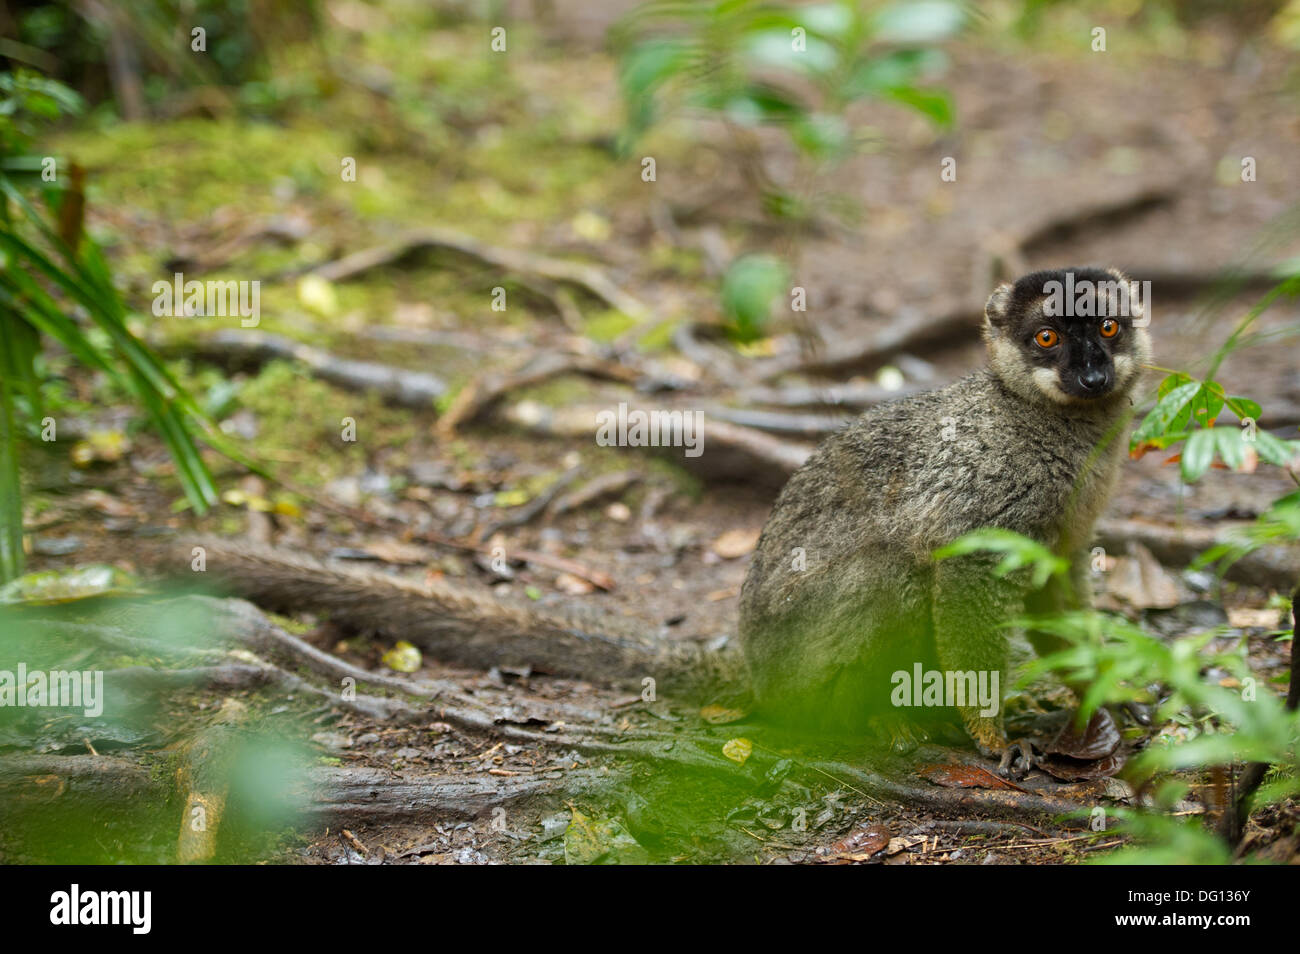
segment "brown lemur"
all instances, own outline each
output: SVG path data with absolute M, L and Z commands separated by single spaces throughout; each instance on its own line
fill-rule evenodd
M 218 588 L 276 610 L 324 612 L 335 624 L 407 640 L 443 659 L 469 666 L 530 665 L 540 671 L 644 689 L 647 675 L 665 689 L 697 694 L 742 688 L 746 668 L 760 708 L 779 717 L 860 739 L 873 717 L 890 716 L 891 729 L 909 731 L 890 701 L 897 671 L 997 672 L 1005 686 L 1009 646 L 1002 624 L 1025 602 L 1025 587 L 1015 578 L 991 577 L 992 555 L 933 560 L 933 551 L 969 531 L 990 526 L 1019 531 L 1075 559 L 1071 594 L 1087 599 L 1087 568 L 1080 558 L 1118 470 L 1130 396 L 1149 357 L 1149 338 L 1129 314 L 1047 315 L 1045 286 L 1066 272 L 1039 272 L 995 289 L 985 309 L 989 367 L 946 388 L 878 406 L 824 442 L 782 490 L 756 549 L 741 595 L 739 637 L 745 656 L 688 640 L 665 640 L 650 623 L 604 612 L 597 607 L 514 605 L 473 587 L 435 579 L 419 582 L 239 541 L 165 540 L 140 550 L 140 559 L 171 578 Z M 1026 743 L 1007 744 L 998 699 L 994 714 L 958 707 L 963 721 L 983 753 L 1001 757 L 1004 770 L 1028 765 L 1033 753 Z M 1122 275 L 1095 269 L 1072 269 L 1075 286 L 1092 281 L 1113 288 Z M 1035 612 L 1061 602 L 1061 592 L 1034 593 Z M 196 542 L 206 555 L 204 573 L 192 573 Z
M 741 592 L 739 634 L 757 703 L 768 714 L 807 726 L 853 734 L 905 715 L 891 703 L 895 672 L 929 671 L 997 673 L 1004 687 L 1008 665 L 1007 621 L 1024 608 L 1032 612 L 1063 605 L 1064 588 L 1033 593 L 1015 574 L 1000 579 L 991 572 L 1001 557 L 982 553 L 936 561 L 934 551 L 977 528 L 1000 528 L 1029 536 L 1071 560 L 1070 591 L 1078 603 L 1091 601 L 1086 553 L 1093 524 L 1104 507 L 1117 475 L 1133 392 L 1150 357 L 1150 341 L 1137 307 L 1114 292 L 1125 277 L 1113 269 L 1077 268 L 1036 272 L 992 291 L 983 316 L 989 366 L 942 389 L 911 396 L 875 407 L 824 441 L 781 491 L 761 536 Z M 1034 758 L 1031 745 L 1006 739 L 999 697 L 993 714 L 970 698 L 957 708 L 966 729 L 983 755 L 999 758 L 1002 772 L 1027 770 Z M 1095 282 L 1097 307 L 1076 309 L 1051 298 L 1052 282 L 1066 283 L 1069 271 L 1075 288 Z M 1054 646 L 1041 634 L 1025 634 L 1040 654 Z

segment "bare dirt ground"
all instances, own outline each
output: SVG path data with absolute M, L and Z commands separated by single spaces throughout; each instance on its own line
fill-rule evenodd
M 1069 60 L 960 48 L 951 78 L 960 125 L 943 135 L 910 116 L 874 106 L 855 118 L 879 134 L 880 147 L 846 164 L 818 187 L 852 196 L 861 204 L 861 226 L 808 237 L 798 273 L 823 340 L 856 339 L 908 316 L 961 308 L 989 291 L 988 250 L 1091 205 L 1157 188 L 1169 199 L 1116 223 L 1092 223 L 1034 246 L 1026 267 L 1094 263 L 1205 275 L 1244 260 L 1268 225 L 1300 196 L 1299 124 L 1279 101 L 1291 64 L 1224 41 L 1212 67 L 1160 59 L 1117 66 L 1101 57 Z M 868 797 L 842 776 L 756 790 L 700 778 L 669 799 L 663 777 L 634 760 L 517 741 L 443 722 L 436 700 L 416 723 L 399 726 L 294 700 L 271 721 L 305 740 L 320 765 L 368 769 L 391 779 L 434 776 L 480 784 L 484 793 L 457 811 L 412 805 L 403 817 L 372 814 L 363 801 L 265 850 L 262 857 L 285 864 L 563 862 L 574 811 L 593 819 L 617 818 L 662 861 L 961 863 L 1057 863 L 1084 859 L 1121 841 L 1052 825 L 949 817 Z M 508 580 L 464 554 L 406 540 L 419 554 L 398 571 L 418 580 L 436 574 L 538 602 L 578 602 L 648 621 L 673 639 L 708 641 L 732 633 L 748 556 L 719 541 L 761 528 L 773 496 L 769 488 L 697 479 L 628 451 L 597 449 L 587 440 L 524 436 L 498 419 L 466 428 L 453 445 L 434 436 L 437 416 L 410 411 L 407 441 L 368 449 L 325 474 L 317 493 L 418 529 L 468 539 L 504 512 L 495 495 L 553 475 L 567 454 L 591 471 L 632 467 L 642 478 L 632 489 L 559 517 L 546 517 L 507 531 L 509 547 L 563 556 L 612 576 L 617 586 L 605 593 L 535 563 L 515 568 Z M 257 524 L 274 544 L 322 555 L 401 540 L 305 503 L 302 517 L 231 510 L 201 521 L 172 511 L 160 445 L 139 434 L 136 457 L 80 472 L 55 459 L 38 463 L 51 507 L 38 522 L 31 569 L 60 569 L 98 560 L 132 568 L 135 541 L 200 528 L 238 536 Z M 637 197 L 614 196 L 603 209 L 614 231 L 595 251 L 644 300 L 676 299 L 707 321 L 714 308 L 705 283 L 653 268 L 647 249 L 672 242 L 753 242 L 760 215 L 719 148 L 680 149 L 654 196 L 678 217 L 674 236 Z M 426 655 L 413 679 L 449 681 L 499 714 L 498 724 L 552 732 L 577 712 L 606 727 L 674 732 L 699 727 L 698 709 L 540 672 L 456 669 Z M 1192 489 L 1156 453 L 1128 464 L 1108 515 L 1203 529 L 1249 520 L 1290 485 L 1283 475 L 1213 473 Z M 1265 634 L 1281 621 L 1267 587 L 1216 583 L 1167 569 L 1179 603 L 1221 597 L 1232 639 L 1248 636 L 1252 665 L 1267 679 L 1285 672 L 1283 652 Z M 1202 294 L 1159 296 L 1152 326 L 1159 366 L 1183 369 L 1202 359 L 1255 298 L 1247 292 L 1207 315 Z M 1291 437 L 1300 401 L 1300 365 L 1293 342 L 1234 354 L 1219 375 L 1232 391 L 1254 397 Z M 385 359 L 457 379 L 510 357 L 500 331 L 468 316 L 455 330 L 477 347 L 375 350 Z M 344 633 L 309 615 L 297 620 L 308 641 L 364 668 L 383 669 L 380 656 L 401 634 Z M 980 365 L 979 339 L 964 334 L 916 352 L 938 385 Z M 577 381 L 511 396 L 608 406 L 631 394 L 617 385 Z M 609 62 L 594 47 L 571 66 L 592 90 L 592 109 L 612 108 Z M 1251 850 L 1294 858 L 1286 811 L 1258 821 Z M 1097 577 L 1103 603 L 1138 614 L 1148 607 L 1123 581 L 1130 560 Z M 507 780 L 557 781 L 570 775 L 584 783 L 494 805 L 490 792 Z M 557 255 L 568 233 L 556 221 L 522 226 L 502 245 L 538 244 Z M 176 701 L 178 722 L 200 723 L 221 694 L 198 691 Z M 1060 784 L 1033 782 L 1080 801 L 1114 794 L 1113 781 Z M 1225 181 L 1220 165 L 1239 154 L 1257 157 L 1259 182 Z M 539 348 L 566 337 L 555 316 L 541 316 L 527 336 Z M 562 3 L 559 29 L 569 37 L 600 33 Z M 1269 327 L 1293 326 L 1300 310 L 1288 303 L 1269 314 Z M 606 830 L 599 835 L 614 858 L 643 859 Z M 951 749 L 927 748 L 910 766 L 960 759 Z M 942 183 L 935 169 L 947 155 L 958 157 L 958 183 Z M 1300 252 L 1294 232 L 1265 256 L 1272 262 Z M 283 449 L 297 468 L 324 447 Z M 764 158 L 778 174 L 788 159 L 772 141 Z M 1188 811 L 1204 810 L 1207 799 L 1201 786 L 1189 794 Z M 6 849 L 8 861 L 39 853 L 21 842 Z M 1195 630 L 1196 620 L 1175 624 L 1171 636 Z M 556 58 L 541 57 L 537 70 L 559 69 Z M 52 555 L 68 539 L 80 544 L 66 555 Z M 778 339 L 777 349 L 799 347 L 793 335 Z M 873 375 L 871 364 L 836 376 Z M 324 224 L 326 208 L 307 208 Z M 807 826 L 792 826 L 802 807 Z

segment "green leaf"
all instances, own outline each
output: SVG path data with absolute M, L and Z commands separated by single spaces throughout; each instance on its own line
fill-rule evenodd
M 1240 470 L 1246 462 L 1246 448 L 1245 433 L 1242 429 L 1235 427 L 1216 427 L 1212 432 L 1215 438 L 1215 445 L 1219 455 L 1228 467 L 1235 471 Z
M 11 363 L 6 349 L 6 366 L 0 369 L 4 373 L 0 383 L 0 581 L 10 580 L 22 572 L 24 560 L 22 541 L 23 514 L 18 454 L 19 444 L 22 438 L 18 430 L 13 399 L 14 392 Z
M 940 560 L 983 552 L 1001 554 L 1003 558 L 993 572 L 1001 577 L 1025 567 L 1031 567 L 1031 583 L 1036 588 L 1043 586 L 1051 576 L 1063 576 L 1068 572 L 1069 562 L 1035 540 L 1009 530 L 988 528 L 968 533 L 936 551 L 934 557 Z
M 854 29 L 857 21 L 857 5 L 842 3 L 809 4 L 797 8 L 796 23 L 803 25 L 810 31 L 829 38 L 842 39 Z
M 110 565 L 92 564 L 66 570 L 51 570 L 19 576 L 0 588 L 0 604 L 54 605 L 116 594 L 122 595 L 135 592 L 136 581 L 132 576 Z
M 1260 459 L 1285 468 L 1297 454 L 1297 442 L 1283 440 L 1262 429 L 1256 429 L 1255 449 Z
M 797 120 L 792 127 L 791 136 L 795 143 L 808 154 L 817 157 L 826 157 L 842 155 L 846 152 L 849 141 L 850 132 L 847 125 L 841 117 L 825 114 L 815 114 Z
M 1201 383 L 1197 381 L 1187 381 L 1172 388 L 1162 396 L 1156 405 L 1146 416 L 1135 431 L 1131 439 L 1131 446 L 1135 447 L 1154 440 L 1173 430 L 1182 430 L 1174 427 L 1174 422 L 1186 411 L 1191 400 L 1201 390 Z
M 1180 372 L 1176 372 L 1167 376 L 1163 379 L 1158 387 L 1158 397 L 1163 398 L 1175 389 L 1189 383 L 1195 383 L 1200 384 L 1198 380 L 1185 373 Z
M 620 63 L 620 83 L 629 115 L 629 124 L 635 132 L 645 131 L 654 121 L 654 98 L 658 90 L 671 79 L 689 69 L 692 59 L 691 47 L 686 41 L 675 38 L 653 38 L 638 44 L 625 53 Z
M 855 98 L 863 95 L 880 93 L 885 90 L 914 86 L 922 75 L 938 72 L 947 66 L 947 58 L 939 50 L 894 50 L 882 56 L 874 56 L 858 64 L 845 84 L 844 91 L 849 98 Z
M 1195 482 L 1208 470 L 1213 461 L 1217 441 L 1214 430 L 1202 428 L 1193 432 L 1184 446 L 1181 457 L 1181 468 L 1183 479 L 1189 483 Z
M 232 454 L 229 442 L 214 428 L 193 399 L 145 345 L 127 327 L 126 312 L 113 285 L 111 272 L 94 242 L 83 241 L 80 256 L 68 247 L 6 175 L 0 172 L 0 192 L 21 209 L 46 246 L 56 251 L 63 261 L 59 262 L 18 233 L 10 220 L 0 221 L 0 250 L 8 259 L 0 278 L 0 305 L 28 331 L 7 335 L 14 354 L 13 344 L 31 343 L 32 333 L 48 334 L 63 344 L 77 360 L 103 371 L 132 393 L 161 435 L 175 461 L 178 480 L 194 508 L 202 513 L 217 500 L 216 488 L 196 443 L 197 432 L 206 431 L 208 442 L 238 461 L 243 455 Z M 84 308 L 94 326 L 91 330 L 69 318 L 36 278 L 44 278 Z M 15 429 L 6 426 L 3 436 L 8 454 L 14 453 Z M 14 425 L 10 389 L 6 388 L 8 422 Z M 0 561 L 0 571 L 11 576 L 13 567 Z M 24 379 L 11 370 L 6 379 L 20 382 Z
M 756 126 L 764 123 L 794 121 L 806 112 L 803 106 L 782 92 L 772 87 L 757 84 L 747 88 L 727 101 L 725 111 L 731 120 L 742 125 Z
M 722 288 L 722 304 L 727 317 L 727 331 L 733 340 L 743 343 L 750 342 L 762 337 L 776 299 L 787 291 L 789 284 L 789 272 L 785 263 L 771 255 L 752 254 L 740 257 L 731 265 L 723 279 Z
M 765 67 L 807 74 L 828 73 L 839 65 L 839 54 L 833 45 L 813 35 L 807 35 L 804 39 L 804 49 L 794 49 L 790 30 L 766 30 L 746 38 L 744 53 L 755 63 Z
M 888 98 L 910 107 L 924 115 L 941 127 L 949 127 L 952 123 L 954 114 L 951 99 L 945 91 L 936 89 L 924 89 L 905 86 L 890 89 L 885 92 Z
M 965 23 L 966 15 L 960 4 L 943 0 L 904 0 L 884 7 L 875 16 L 873 24 L 876 39 L 886 42 L 908 45 L 932 43 L 951 38 L 959 32 Z
M 1176 419 L 1175 424 L 1180 427 L 1187 427 L 1192 420 L 1204 428 L 1212 426 L 1225 404 L 1222 388 L 1216 382 L 1206 381 L 1188 404 L 1187 419 Z
M 1247 418 L 1257 420 L 1262 413 L 1262 407 L 1257 403 L 1247 398 L 1239 396 L 1230 396 L 1225 399 L 1228 407 L 1238 418 L 1243 420 Z

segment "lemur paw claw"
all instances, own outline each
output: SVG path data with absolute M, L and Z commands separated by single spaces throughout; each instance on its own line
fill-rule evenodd
M 1038 764 L 1040 757 L 1037 753 L 1032 743 L 1025 739 L 1020 739 L 1008 743 L 1000 754 L 998 772 L 1003 778 L 1022 779 Z

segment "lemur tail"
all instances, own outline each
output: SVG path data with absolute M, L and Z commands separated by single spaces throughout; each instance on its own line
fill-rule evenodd
M 346 628 L 406 640 L 444 661 L 473 667 L 526 666 L 542 672 L 628 688 L 641 688 L 647 677 L 666 690 L 703 691 L 741 679 L 740 653 L 726 647 L 666 639 L 657 634 L 653 624 L 589 607 L 529 605 L 503 599 L 484 591 L 440 580 L 418 582 L 387 573 L 349 567 L 270 547 L 212 539 L 193 539 L 152 548 L 144 559 L 165 580 L 245 598 L 272 611 L 321 613 Z M 202 547 L 203 572 L 196 572 L 195 547 Z

